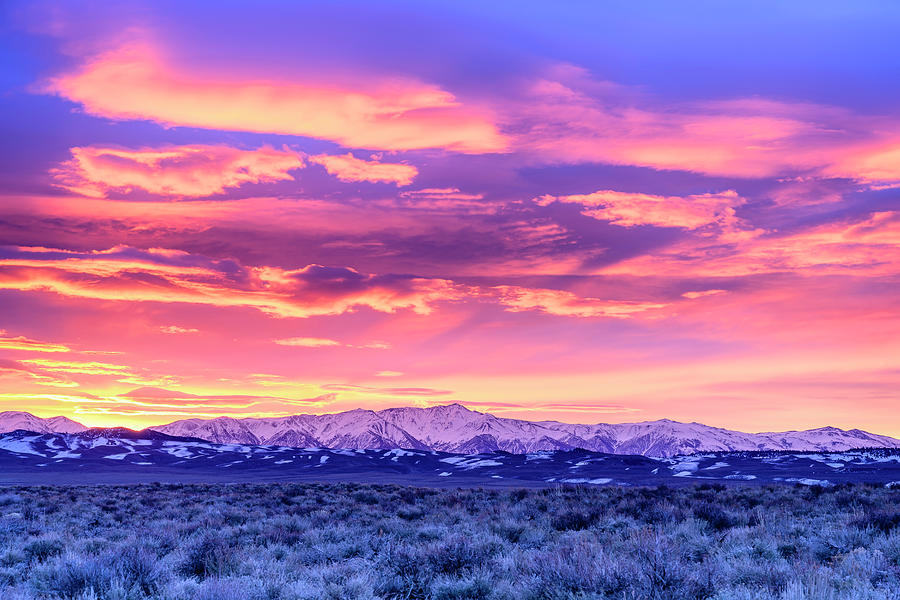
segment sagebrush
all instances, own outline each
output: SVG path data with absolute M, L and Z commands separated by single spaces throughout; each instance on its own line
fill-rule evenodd
M 704 485 L 676 489 L 570 487 L 536 490 L 437 490 L 385 485 L 268 484 L 264 485 L 163 485 L 6 488 L 0 491 L 0 598 L 11 600 L 42 598 L 75 599 L 257 600 L 354 599 L 720 599 L 900 599 L 900 492 L 872 486 L 804 487 L 731 487 Z

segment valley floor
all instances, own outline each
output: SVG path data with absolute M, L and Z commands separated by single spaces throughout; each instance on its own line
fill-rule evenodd
M 276 483 L 272 484 L 0 487 L 0 599 L 140 600 L 471 599 L 656 599 L 781 600 L 900 599 L 900 492 L 869 485 L 727 487 L 709 484 L 678 488 L 565 487 L 553 489 L 428 489 L 390 485 Z

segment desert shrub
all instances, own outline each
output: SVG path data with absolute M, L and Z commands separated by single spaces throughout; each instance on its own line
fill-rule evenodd
M 117 554 L 112 562 L 117 578 L 125 584 L 128 589 L 137 590 L 146 595 L 151 595 L 157 592 L 167 579 L 167 573 L 161 569 L 156 556 L 144 548 L 129 547 Z
M 551 524 L 553 528 L 560 531 L 573 530 L 582 530 L 587 529 L 593 525 L 597 520 L 598 514 L 582 510 L 569 510 L 554 516 L 551 520 Z
M 67 556 L 35 571 L 31 582 L 33 586 L 39 593 L 66 600 L 75 600 L 89 594 L 101 596 L 107 593 L 113 584 L 113 573 L 94 557 Z
M 507 519 L 504 519 L 493 524 L 492 529 L 499 537 L 511 543 L 518 543 L 526 529 L 525 525 L 519 521 Z
M 855 520 L 853 524 L 862 529 L 871 528 L 878 530 L 884 533 L 888 533 L 900 525 L 900 512 L 895 512 L 883 511 L 874 513 L 867 514 L 863 517 Z
M 61 554 L 63 550 L 63 545 L 61 541 L 54 539 L 39 539 L 26 544 L 23 548 L 24 553 L 28 559 L 38 562 L 43 562 L 49 558 Z
M 425 515 L 424 511 L 420 508 L 401 508 L 397 511 L 397 515 L 402 519 L 410 521 L 420 519 L 424 517 Z
M 483 577 L 473 576 L 475 577 L 457 578 L 445 578 L 437 579 L 430 587 L 430 593 L 429 597 L 435 600 L 485 600 L 490 597 L 491 590 L 491 586 L 488 580 Z
M 799 550 L 796 544 L 792 543 L 787 543 L 785 544 L 780 544 L 777 549 L 780 556 L 785 559 L 792 559 L 797 557 L 799 553 Z
M 709 598 L 717 600 L 880 600 L 900 597 L 900 494 L 886 488 L 860 485 L 810 492 L 806 487 L 701 485 L 678 488 L 558 487 L 539 490 L 422 489 L 388 485 L 281 484 L 108 486 L 101 488 L 38 486 L 0 489 L 0 597 L 4 600 L 373 600 L 377 599 L 592 600 L 680 600 Z
M 364 491 L 359 491 L 352 494 L 352 499 L 356 502 L 369 505 L 373 505 L 378 504 L 380 500 L 380 496 L 373 492 L 362 490 Z
M 706 522 L 716 531 L 722 531 L 733 527 L 739 524 L 740 520 L 736 515 L 724 509 L 719 505 L 709 501 L 703 501 L 692 508 L 694 517 Z
M 21 499 L 18 495 L 9 493 L 0 493 L 0 507 L 7 507 L 18 503 Z
M 219 577 L 231 574 L 237 566 L 238 557 L 232 544 L 220 534 L 213 532 L 205 532 L 187 549 L 185 557 L 180 566 L 180 573 L 200 578 L 204 578 L 212 576 Z

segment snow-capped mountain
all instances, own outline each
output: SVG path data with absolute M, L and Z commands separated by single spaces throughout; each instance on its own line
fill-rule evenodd
M 515 454 L 496 452 L 454 454 L 431 450 L 298 448 L 243 444 L 218 444 L 195 438 L 177 437 L 149 430 L 111 429 L 90 429 L 77 433 L 38 433 L 19 430 L 0 435 L 0 484 L 55 483 L 135 483 L 160 481 L 223 482 L 288 480 L 293 481 L 347 481 L 409 484 L 435 486 L 543 487 L 564 484 L 612 485 L 679 485 L 702 482 L 766 484 L 777 483 L 829 486 L 837 483 L 862 482 L 900 485 L 900 449 L 876 449 L 839 452 L 746 452 L 706 453 L 668 458 L 607 454 L 578 449 Z
M 68 418 L 61 416 L 46 418 L 37 417 L 27 412 L 15 411 L 0 412 L 0 433 L 22 430 L 32 431 L 40 433 L 72 433 L 84 431 L 86 427 Z
M 198 438 L 216 443 L 283 446 L 296 448 L 405 449 L 466 453 L 503 451 L 518 454 L 538 451 L 584 449 L 597 452 L 665 457 L 703 452 L 776 450 L 818 451 L 831 452 L 870 447 L 900 448 L 900 440 L 855 429 L 849 430 L 827 427 L 802 431 L 747 433 L 691 423 L 662 420 L 637 423 L 581 425 L 549 421 L 534 422 L 500 417 L 468 409 L 458 404 L 424 408 L 394 408 L 377 411 L 358 409 L 340 413 L 319 415 L 299 415 L 277 418 L 244 418 L 186 419 L 153 428 L 165 434 Z M 42 419 L 23 412 L 0 413 L 0 433 L 20 429 L 41 433 L 56 432 L 67 433 L 84 431 L 85 427 L 65 417 Z
M 265 444 L 305 447 L 368 449 L 408 448 L 460 453 L 503 451 L 515 453 L 582 448 L 598 452 L 664 457 L 701 452 L 772 450 L 836 451 L 867 447 L 900 448 L 900 440 L 857 430 L 847 431 L 831 427 L 802 431 L 772 432 L 751 434 L 692 423 L 663 420 L 638 423 L 582 425 L 548 421 L 535 422 L 504 418 L 468 409 L 458 404 L 424 408 L 394 408 L 377 411 L 359 409 L 335 414 L 239 419 L 224 417 L 209 420 L 191 419 L 174 422 L 154 429 L 171 435 L 195 437 L 220 443 Z

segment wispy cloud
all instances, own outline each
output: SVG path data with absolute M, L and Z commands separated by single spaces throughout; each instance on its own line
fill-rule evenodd
M 557 196 L 545 195 L 535 199 L 538 204 L 544 206 L 556 202 L 580 205 L 584 215 L 625 227 L 648 225 L 663 227 L 673 227 L 693 230 L 712 224 L 724 226 L 734 224 L 737 220 L 734 209 L 746 202 L 735 191 L 730 190 L 716 194 L 703 194 L 687 196 L 662 196 L 638 193 L 628 193 L 609 190 L 603 190 L 587 194 Z
M 587 297 L 580 297 L 574 293 L 563 290 L 541 289 L 532 289 L 514 286 L 497 286 L 495 289 L 499 296 L 499 301 L 506 306 L 508 311 L 517 312 L 535 310 L 558 316 L 589 318 L 604 318 L 627 319 L 647 312 L 652 315 L 654 311 L 665 308 L 666 304 L 650 302 L 618 301 Z
M 165 326 L 161 326 L 160 329 L 163 333 L 172 334 L 199 333 L 199 329 L 195 328 L 183 327 L 175 325 L 169 325 Z
M 61 187 L 86 196 L 102 197 L 115 193 L 125 193 L 138 189 L 156 195 L 182 197 L 200 197 L 223 193 L 228 188 L 235 188 L 248 183 L 281 181 L 295 179 L 289 172 L 306 166 L 299 154 L 288 150 L 277 150 L 266 146 L 255 150 L 245 150 L 219 145 L 185 145 L 133 150 L 99 146 L 74 147 L 70 149 L 73 158 L 51 172 Z
M 295 337 L 293 338 L 288 338 L 275 340 L 275 343 L 280 345 L 313 348 L 341 346 L 341 342 L 334 340 L 325 338 L 303 337 Z
M 0 330 L 0 350 L 13 350 L 39 352 L 71 352 L 70 348 L 63 344 L 35 340 L 22 336 L 10 336 L 5 330 Z
M 368 161 L 356 158 L 350 153 L 342 155 L 317 155 L 309 157 L 309 161 L 323 166 L 329 174 L 333 175 L 342 181 L 355 182 L 359 181 L 392 183 L 402 186 L 410 185 L 418 173 L 416 167 L 407 164 L 395 163 L 386 163 L 372 160 Z
M 327 390 L 353 392 L 365 394 L 372 394 L 386 396 L 421 396 L 425 397 L 434 396 L 442 396 L 452 394 L 454 391 L 428 388 L 412 387 L 374 387 L 358 385 L 344 384 L 326 384 L 320 387 Z
M 364 274 L 347 267 L 328 267 L 314 264 L 297 269 L 283 269 L 275 267 L 245 267 L 233 261 L 216 261 L 183 252 L 160 249 L 142 250 L 118 247 L 107 251 L 83 253 L 64 251 L 32 251 L 26 248 L 6 250 L 0 254 L 0 288 L 27 291 L 49 291 L 66 296 L 103 300 L 198 304 L 221 307 L 248 307 L 276 317 L 303 317 L 340 314 L 363 307 L 388 313 L 404 309 L 427 315 L 434 303 L 457 300 L 465 294 L 464 289 L 448 280 L 421 278 L 403 275 L 382 275 Z
M 293 338 L 275 339 L 274 343 L 282 346 L 303 347 L 309 348 L 340 347 L 370 349 L 390 349 L 391 345 L 385 342 L 376 341 L 359 344 L 344 343 L 333 339 L 312 337 L 291 337 Z

